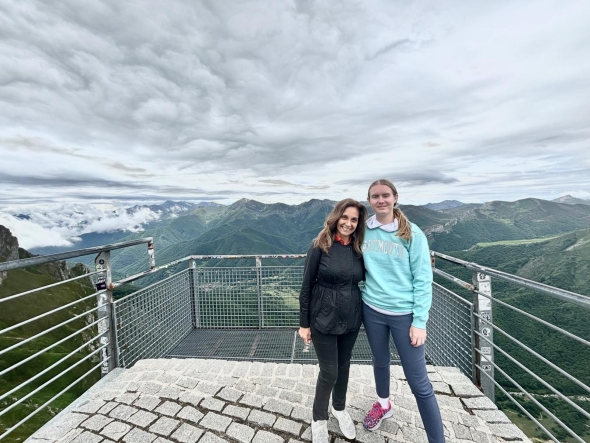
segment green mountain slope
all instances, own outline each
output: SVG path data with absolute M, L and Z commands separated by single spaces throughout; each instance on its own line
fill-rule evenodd
M 81 279 L 0 303 L 0 330 L 93 294 L 94 288 L 88 279 Z M 15 294 L 55 283 L 85 273 L 86 269 L 82 266 L 68 268 L 64 261 L 6 272 L 0 284 L 0 300 Z M 38 374 L 42 368 L 47 368 L 82 346 L 97 333 L 96 327 L 92 327 L 69 339 L 5 374 L 0 379 L 0 395 L 4 394 Z M 93 321 L 96 314 L 92 313 L 51 331 L 0 356 L 0 370 L 6 369 L 80 330 Z M 0 434 L 19 421 L 82 375 L 99 361 L 96 357 L 92 362 L 84 362 L 0 418 Z M 4 350 L 71 318 L 96 306 L 96 298 L 90 299 L 0 335 L 0 350 Z M 39 413 L 10 435 L 8 441 L 22 441 L 33 432 L 90 387 L 99 377 L 99 371 L 95 371 Z M 86 346 L 37 379 L 0 401 L 0 409 L 5 408 L 79 361 L 91 351 L 90 346 Z M 0 261 L 7 257 L 11 259 L 30 257 L 29 252 L 19 249 L 15 238 L 7 235 L 7 229 L 0 225 Z M 15 244 L 18 251 L 15 258 Z
M 535 281 L 590 296 L 590 228 L 556 236 L 552 238 L 510 243 L 502 242 L 475 246 L 467 251 L 458 251 L 449 253 L 459 258 L 518 275 Z M 504 306 L 494 302 L 494 323 L 512 336 L 571 374 L 586 385 L 590 385 L 590 348 Z M 561 301 L 551 296 L 532 291 L 492 278 L 492 290 L 493 296 L 586 340 L 590 340 L 590 310 L 573 304 Z M 553 411 L 559 411 L 559 416 L 578 433 L 590 439 L 589 427 L 590 423 L 578 412 L 560 400 L 548 395 L 552 393 L 500 353 L 496 351 L 496 363 L 508 373 L 523 387 L 536 395 L 536 399 Z M 590 402 L 580 400 L 584 397 L 590 398 L 586 391 L 537 359 L 500 333 L 495 333 L 494 342 L 504 350 L 584 408 L 590 412 Z M 515 409 L 509 399 L 498 392 L 498 404 L 507 409 Z M 511 392 L 517 391 L 513 384 L 497 372 L 497 379 Z M 527 409 L 538 417 L 545 416 L 530 401 L 525 403 Z M 437 259 L 437 267 L 448 270 L 457 268 Z M 459 270 L 458 274 L 466 281 L 471 281 L 470 271 Z M 568 441 L 564 433 L 551 425 L 561 441 Z M 454 290 L 452 285 L 441 281 L 440 283 Z M 536 436 L 540 436 L 540 431 L 536 431 Z

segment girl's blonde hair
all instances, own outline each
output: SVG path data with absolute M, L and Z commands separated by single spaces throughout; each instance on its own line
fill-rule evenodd
M 409 221 L 405 215 L 401 210 L 397 205 L 393 209 L 393 215 L 398 221 L 399 226 L 398 231 L 396 235 L 401 238 L 407 241 L 410 241 L 412 232 L 411 231 L 411 225 Z M 395 187 L 392 182 L 386 179 L 379 179 L 372 183 L 369 188 L 367 198 L 370 203 L 370 196 L 371 188 L 377 185 L 384 185 L 390 188 L 394 196 L 398 198 L 398 193 Z
M 353 199 L 348 198 L 340 201 L 335 206 L 332 211 L 328 216 L 324 223 L 323 228 L 313 241 L 313 246 L 322 249 L 327 255 L 332 244 L 337 230 L 337 223 L 347 208 L 352 207 L 356 208 L 359 212 L 358 223 L 355 231 L 353 234 L 353 245 L 355 250 L 359 256 L 362 254 L 361 247 L 364 239 L 364 235 L 367 216 L 367 210 L 363 204 Z

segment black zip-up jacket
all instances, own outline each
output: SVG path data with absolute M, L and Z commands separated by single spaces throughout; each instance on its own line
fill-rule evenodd
M 302 287 L 300 294 L 300 326 L 307 328 L 312 326 L 323 334 L 341 334 L 360 328 L 362 319 L 361 294 L 358 283 L 364 279 L 364 267 L 363 260 L 354 249 L 352 242 L 348 245 L 343 245 L 339 242 L 334 241 L 327 254 L 318 248 L 311 247 L 307 254 Z

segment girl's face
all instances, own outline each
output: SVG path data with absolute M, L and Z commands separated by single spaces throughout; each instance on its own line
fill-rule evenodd
M 346 242 L 355 231 L 358 224 L 359 214 L 359 210 L 355 207 L 348 207 L 339 219 L 337 223 L 337 231 L 338 235 L 342 238 Z
M 392 214 L 394 206 L 397 202 L 397 196 L 394 196 L 392 189 L 385 185 L 378 184 L 370 188 L 369 195 L 369 203 L 376 215 L 381 216 Z

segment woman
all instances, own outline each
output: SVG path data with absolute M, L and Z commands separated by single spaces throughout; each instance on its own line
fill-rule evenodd
M 356 436 L 355 426 L 345 407 L 351 355 L 361 324 L 362 317 L 361 296 L 358 284 L 364 277 L 364 269 L 361 253 L 367 210 L 361 203 L 352 199 L 346 199 L 337 203 L 325 222 L 322 230 L 314 240 L 307 254 L 303 282 L 300 294 L 300 325 L 299 334 L 307 345 L 312 340 L 320 367 L 313 406 L 312 443 L 328 443 L 329 439 L 327 427 L 329 399 L 332 394 L 332 414 L 337 418 L 341 431 L 346 438 L 353 440 Z
M 398 195 L 396 188 L 389 180 L 381 179 L 371 184 L 368 193 L 368 201 L 375 213 L 368 221 L 362 249 L 366 273 L 366 281 L 362 292 L 363 306 L 363 321 L 373 356 L 374 374 L 378 399 L 365 417 L 363 424 L 367 430 L 378 429 L 382 420 L 391 416 L 393 411 L 389 400 L 390 390 L 390 364 L 389 337 L 391 333 L 400 357 L 405 376 L 416 399 L 419 411 L 430 443 L 444 442 L 444 432 L 439 408 L 430 382 L 427 375 L 424 346 L 426 338 L 426 324 L 432 298 L 432 273 L 428 243 L 424 233 L 415 225 L 409 222 L 397 205 Z

